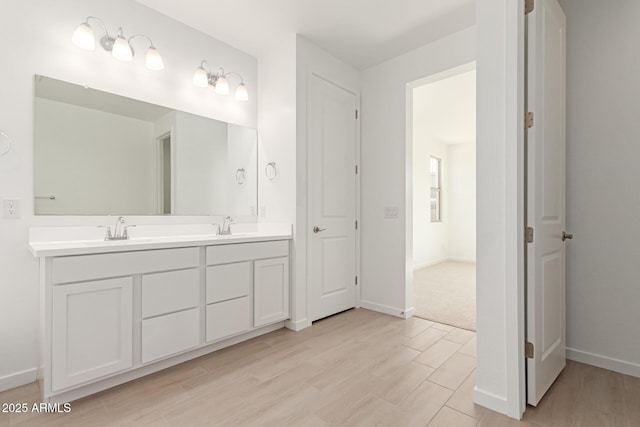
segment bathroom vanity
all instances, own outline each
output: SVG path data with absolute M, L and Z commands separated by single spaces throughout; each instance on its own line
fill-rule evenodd
M 44 402 L 67 402 L 280 328 L 289 317 L 289 264 L 291 225 L 267 227 L 238 235 L 217 236 L 213 233 L 140 237 L 125 241 L 79 240 L 59 240 L 67 233 L 62 229 L 31 229 L 30 250 L 40 261 L 41 322 L 39 379 Z

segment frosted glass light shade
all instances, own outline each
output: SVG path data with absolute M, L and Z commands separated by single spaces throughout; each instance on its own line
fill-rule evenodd
M 163 61 L 159 53 L 155 47 L 151 46 L 148 50 L 146 56 L 146 67 L 151 70 L 162 70 L 164 67 Z
M 215 87 L 215 92 L 218 94 L 223 95 L 227 95 L 229 92 L 229 87 L 227 79 L 222 75 L 216 80 Z
M 93 31 L 89 25 L 86 22 L 79 25 L 75 30 L 72 37 L 72 42 L 78 47 L 87 50 L 95 50 L 95 39 Z
M 208 76 L 206 70 L 201 66 L 199 67 L 198 67 L 194 74 L 193 79 L 193 83 L 195 86 L 202 87 L 206 88 L 208 85 Z
M 235 96 L 236 100 L 241 101 L 248 101 L 248 92 L 246 86 L 241 82 L 238 86 L 236 90 Z
M 133 54 L 132 49 L 128 41 L 123 36 L 118 36 L 115 41 L 113 45 L 112 52 L 113 57 L 121 61 L 128 62 L 133 60 Z

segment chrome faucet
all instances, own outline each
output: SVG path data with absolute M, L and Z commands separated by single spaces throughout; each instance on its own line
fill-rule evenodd
M 107 230 L 104 241 L 119 240 L 129 240 L 128 228 L 136 226 L 134 225 L 126 225 L 124 217 L 121 216 L 117 218 L 113 233 L 111 226 L 97 226 L 103 228 L 107 228 Z
M 233 221 L 233 219 L 229 216 L 225 216 L 223 223 L 221 228 L 219 223 L 218 225 L 217 232 L 218 235 L 232 235 L 230 226 Z

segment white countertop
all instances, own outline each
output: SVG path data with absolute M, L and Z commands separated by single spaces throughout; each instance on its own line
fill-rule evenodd
M 30 229 L 29 246 L 32 254 L 37 257 L 63 256 L 146 250 L 255 242 L 277 240 L 288 240 L 292 238 L 292 224 L 276 224 L 256 223 L 254 224 L 232 224 L 232 235 L 219 236 L 215 234 L 215 228 L 210 224 L 151 226 L 145 226 L 141 225 L 131 230 L 131 239 L 106 241 L 101 236 L 105 231 L 92 227 L 35 227 Z

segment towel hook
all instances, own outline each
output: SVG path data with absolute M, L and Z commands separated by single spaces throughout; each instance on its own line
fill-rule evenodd
M 277 177 L 278 173 L 277 167 L 275 162 L 270 162 L 266 165 L 265 169 L 265 173 L 268 180 L 272 181 Z
M 11 139 L 6 133 L 1 130 L 0 131 L 0 157 L 4 156 L 4 155 L 8 154 L 11 149 L 12 143 Z M 3 144 L 6 147 L 2 148 Z

